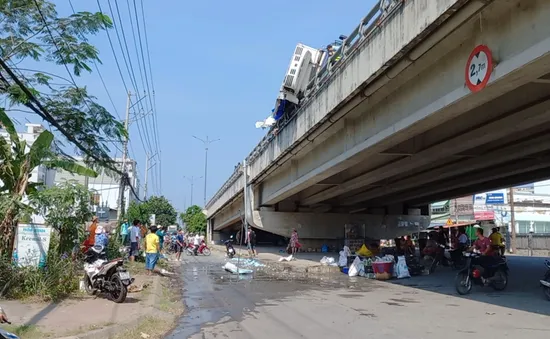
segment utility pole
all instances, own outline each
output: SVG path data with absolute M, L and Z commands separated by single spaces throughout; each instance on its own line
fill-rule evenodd
M 193 177 L 195 176 L 187 177 L 184 176 L 184 178 L 188 180 L 190 183 L 191 188 L 190 197 L 191 195 L 190 202 L 190 206 L 193 206 L 193 195 L 194 181 L 202 178 L 202 176 L 198 178 Z
M 457 198 L 455 198 L 454 201 L 454 210 L 455 224 L 458 224 L 458 205 Z
M 516 232 L 515 223 L 516 225 L 515 218 L 514 197 L 513 187 L 509 187 L 509 197 L 510 211 L 511 233 L 511 237 L 510 252 L 515 254 L 516 250 Z
M 127 94 L 126 113 L 125 118 L 124 125 L 126 132 L 126 137 L 123 144 L 122 161 L 122 166 L 121 170 L 122 172 L 119 190 L 119 195 L 118 199 L 119 203 L 118 210 L 118 218 L 120 219 L 124 215 L 125 209 L 124 195 L 125 195 L 126 186 L 129 182 L 128 177 L 127 161 L 128 155 L 128 149 L 130 126 L 130 110 L 142 100 L 147 96 L 140 97 L 134 104 L 131 104 L 131 98 L 132 94 L 129 90 Z
M 129 91 L 127 94 L 126 112 L 124 125 L 126 132 L 126 137 L 123 144 L 122 161 L 122 174 L 120 182 L 119 193 L 119 198 L 118 219 L 121 220 L 124 214 L 125 206 L 124 197 L 126 181 L 127 181 L 127 172 L 126 161 L 128 148 L 129 136 L 130 109 L 131 92 Z
M 207 179 L 208 159 L 208 148 L 210 144 L 220 140 L 220 139 L 211 140 L 210 141 L 208 136 L 207 135 L 206 140 L 204 140 L 195 136 L 192 137 L 200 141 L 204 144 L 205 152 L 205 156 L 204 177 L 204 193 L 203 200 L 204 198 L 203 205 L 203 209 L 207 208 L 206 207 L 207 197 Z
M 146 153 L 145 171 L 144 188 L 144 200 L 148 199 L 147 198 L 148 182 L 148 171 L 156 165 L 154 164 L 150 166 L 149 165 L 150 160 L 156 156 L 156 154 L 152 156 L 149 156 L 149 153 Z

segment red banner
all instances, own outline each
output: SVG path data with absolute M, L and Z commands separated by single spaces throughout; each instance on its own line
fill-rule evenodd
M 490 210 L 487 210 L 483 211 L 475 211 L 474 214 L 474 219 L 477 220 L 494 220 L 494 211 Z

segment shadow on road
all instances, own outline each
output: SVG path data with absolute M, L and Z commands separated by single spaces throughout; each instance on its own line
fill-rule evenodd
M 546 270 L 544 263 L 545 258 L 539 257 L 530 257 L 508 256 L 508 264 L 510 269 L 509 276 L 509 282 L 506 290 L 499 292 L 495 291 L 490 287 L 486 287 L 474 286 L 471 293 L 465 296 L 459 296 L 455 289 L 455 279 L 457 271 L 447 267 L 439 267 L 433 275 L 413 277 L 409 279 L 393 280 L 389 281 L 389 283 L 420 289 L 428 291 L 495 305 L 545 315 L 550 315 L 550 302 L 546 299 L 542 290 L 539 284 L 539 280 L 543 277 Z

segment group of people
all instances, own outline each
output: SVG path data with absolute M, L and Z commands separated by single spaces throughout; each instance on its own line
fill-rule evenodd
M 500 233 L 498 228 L 493 228 L 491 233 L 487 238 L 484 234 L 484 230 L 480 227 L 476 228 L 476 239 L 470 246 L 470 240 L 467 235 L 465 228 L 462 227 L 457 229 L 452 227 L 451 231 L 450 240 L 444 228 L 440 228 L 438 232 L 430 233 L 425 247 L 421 252 L 426 255 L 436 255 L 443 252 L 445 247 L 450 244 L 451 254 L 453 261 L 458 262 L 464 251 L 476 251 L 480 253 L 482 257 L 486 257 L 490 258 L 504 255 L 505 249 L 504 236 Z

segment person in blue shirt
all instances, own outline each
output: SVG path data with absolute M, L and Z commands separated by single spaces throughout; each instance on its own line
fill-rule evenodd
M 181 255 L 183 251 L 185 248 L 185 236 L 183 230 L 181 230 L 177 233 L 176 240 L 176 259 L 177 261 L 181 261 Z
M 108 238 L 106 234 L 105 233 L 103 226 L 100 226 L 100 225 L 96 227 L 95 234 L 95 245 L 100 245 L 104 247 L 106 247 L 108 244 Z
M 127 245 L 129 242 L 129 229 L 128 220 L 126 219 L 125 218 L 121 226 L 120 233 L 121 237 L 122 245 Z

